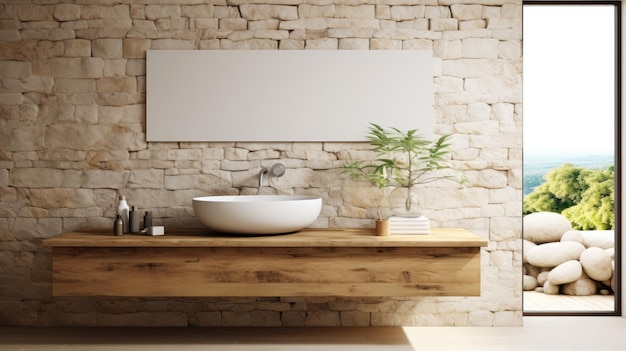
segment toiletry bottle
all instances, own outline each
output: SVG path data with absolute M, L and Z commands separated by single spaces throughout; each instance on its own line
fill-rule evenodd
M 120 196 L 119 198 L 119 202 L 117 210 L 117 214 L 121 216 L 122 218 L 124 229 L 123 228 L 123 233 L 128 233 L 129 231 L 129 209 L 125 196 Z
M 136 206 L 132 206 L 130 211 L 129 212 L 130 232 L 131 233 L 139 233 L 140 229 L 140 214 L 138 211 Z
M 146 229 L 152 227 L 152 215 L 151 211 L 146 211 L 144 217 L 143 223 L 143 227 Z
M 114 226 L 113 230 L 115 235 L 118 236 L 120 236 L 124 234 L 124 226 L 122 218 L 122 216 L 118 214 L 116 217 L 116 219 L 114 222 Z

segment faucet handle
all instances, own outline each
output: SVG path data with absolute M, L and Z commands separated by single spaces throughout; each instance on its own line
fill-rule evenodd
M 277 163 L 273 165 L 272 166 L 270 170 L 271 174 L 275 177 L 280 177 L 284 175 L 286 170 L 285 166 L 281 163 Z

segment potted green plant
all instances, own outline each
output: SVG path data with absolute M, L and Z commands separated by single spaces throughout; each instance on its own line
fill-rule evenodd
M 461 184 L 466 181 L 464 175 L 453 167 L 449 157 L 452 151 L 449 141 L 451 135 L 444 135 L 433 141 L 428 140 L 419 134 L 417 129 L 403 131 L 396 128 L 384 128 L 371 122 L 367 138 L 377 154 L 376 160 L 357 161 L 344 164 L 344 171 L 353 180 L 366 180 L 380 188 L 389 187 L 396 187 L 389 196 L 390 208 L 395 215 L 412 216 L 420 216 L 418 185 L 443 180 L 455 181 Z

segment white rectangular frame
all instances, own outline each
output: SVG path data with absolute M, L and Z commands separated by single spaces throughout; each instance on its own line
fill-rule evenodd
M 147 55 L 147 141 L 271 142 L 298 141 L 364 141 L 369 122 L 404 129 L 419 129 L 421 135 L 430 137 L 433 127 L 433 60 L 431 50 L 324 50 L 148 50 Z

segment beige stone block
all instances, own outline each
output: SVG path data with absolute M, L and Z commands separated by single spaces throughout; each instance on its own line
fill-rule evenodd
M 189 18 L 174 18 L 172 19 L 159 19 L 155 21 L 155 25 L 158 31 L 166 31 L 185 30 L 189 28 Z
M 32 73 L 32 66 L 30 62 L 4 61 L 0 61 L 0 78 L 5 79 L 9 79 L 14 78 L 19 79 L 29 77 Z
M 305 326 L 306 312 L 296 311 L 288 311 L 282 312 L 281 319 L 281 323 L 283 327 L 301 327 Z
M 341 327 L 370 327 L 370 314 L 366 312 L 352 311 L 344 311 L 340 313 Z
M 369 48 L 369 39 L 361 38 L 341 38 L 343 39 L 339 39 L 339 47 L 337 47 L 341 50 L 368 50 Z
M 219 21 L 219 29 L 222 30 L 235 31 L 242 30 L 246 30 L 247 28 L 247 20 L 242 18 L 221 18 Z
M 303 19 L 289 21 L 282 21 L 279 25 L 279 29 L 288 30 L 306 29 L 307 30 L 319 30 L 328 28 L 327 19 L 323 18 L 307 18 Z
M 22 103 L 22 94 L 18 93 L 0 93 L 0 105 L 18 105 Z
M 240 12 L 238 7 L 230 6 L 214 6 L 214 13 L 213 17 L 218 18 L 240 18 Z
M 341 326 L 340 312 L 334 311 L 309 311 L 306 315 L 305 325 L 308 327 L 315 326 L 334 327 Z
M 133 19 L 132 37 L 142 37 L 153 36 L 157 32 L 157 28 L 154 21 L 150 20 Z
M 203 4 L 201 5 L 183 5 L 181 9 L 181 15 L 185 17 L 194 18 L 209 18 L 213 17 L 214 11 L 214 4 Z
M 428 50 L 432 51 L 432 42 L 431 40 L 421 39 L 409 39 L 403 41 L 403 47 L 402 45 L 403 50 Z
M 487 29 L 495 30 L 496 29 L 522 29 L 522 21 L 521 17 L 519 18 L 487 18 Z
M 280 21 L 275 19 L 265 19 L 267 20 L 249 21 L 248 22 L 248 29 L 251 30 L 277 30 L 279 25 Z
M 57 4 L 54 8 L 54 12 L 53 14 L 55 19 L 61 21 L 70 21 L 79 20 L 81 11 L 79 5 L 71 4 Z
M 48 129 L 45 139 L 46 147 L 63 149 L 86 150 L 97 148 L 111 149 L 115 150 L 120 149 L 136 150 L 145 148 L 145 137 L 133 131 L 130 126 L 114 125 L 51 125 Z
M 276 327 L 281 326 L 280 317 L 281 313 L 276 311 L 260 311 L 254 310 L 256 311 L 233 312 L 235 311 L 223 311 L 222 314 L 221 326 L 229 326 L 236 327 L 253 326 Z
M 129 5 L 115 5 L 111 6 L 89 5 L 81 6 L 81 18 L 86 20 L 97 19 L 130 19 L 130 9 Z
M 146 19 L 153 20 L 167 18 L 181 18 L 181 6 L 175 5 L 147 5 L 145 8 Z
M 398 29 L 404 28 L 415 29 L 423 31 L 427 31 L 428 29 L 429 24 L 429 20 L 424 18 L 420 18 L 418 19 L 408 20 L 406 21 L 398 22 L 397 27 Z
M 374 34 L 376 30 L 373 28 L 330 28 L 327 32 L 328 37 L 337 38 L 342 38 L 351 39 L 355 38 L 370 39 Z
M 284 50 L 300 50 L 304 49 L 305 44 L 305 40 L 287 39 L 283 39 L 285 40 L 280 40 L 279 45 L 279 49 Z
M 10 183 L 9 170 L 7 169 L 0 169 L 0 187 L 8 187 Z
M 136 4 L 138 5 L 131 4 L 130 7 L 130 17 L 133 19 L 137 19 L 141 20 L 142 19 L 146 19 L 145 12 L 145 5 L 141 4 Z
M 65 187 L 70 188 L 80 186 L 80 180 L 81 172 L 73 170 L 66 170 L 43 168 L 15 168 L 10 171 L 11 186 L 26 188 L 50 188 Z
M 320 39 L 307 39 L 305 42 L 305 49 L 310 50 L 321 50 L 334 49 L 338 49 L 338 39 L 334 38 L 324 38 Z
M 33 21 L 53 21 L 54 19 L 53 13 L 54 15 L 55 6 L 47 5 L 23 5 L 19 6 L 16 6 L 15 9 L 19 20 L 24 22 Z
M 472 31 L 476 30 L 485 29 L 487 25 L 487 24 L 486 20 L 473 20 L 469 21 L 460 21 L 459 24 L 459 30 L 464 32 L 467 31 Z
M 219 27 L 219 19 L 215 18 L 195 18 L 190 23 L 193 29 L 217 30 Z M 211 31 L 205 31 L 205 34 L 203 36 L 214 38 L 216 34 L 208 34 L 213 32 Z M 254 28 L 249 28 L 252 29 Z
M 2 18 L 4 19 L 0 19 L 0 30 L 17 30 L 21 29 L 21 22 L 16 19 L 11 19 L 5 18 L 7 19 Z M 19 35 L 19 30 L 18 33 Z
M 452 15 L 452 17 L 456 18 L 461 21 L 482 19 L 483 13 L 483 5 L 457 4 L 453 4 L 450 8 Z
M 164 184 L 164 171 L 157 169 L 139 169 L 131 171 L 128 181 L 128 188 L 155 189 L 159 189 L 163 188 Z
M 368 19 L 372 19 L 376 18 L 376 9 L 375 5 L 366 5 L 359 5 L 355 6 L 349 5 L 335 5 L 335 17 L 344 18 Z
M 517 60 L 521 59 L 522 53 L 522 46 L 520 41 L 514 40 L 507 40 L 505 41 L 500 41 L 498 50 L 499 52 L 499 58 Z
M 64 57 L 91 57 L 91 43 L 89 40 L 79 39 L 73 39 L 64 41 Z
M 92 207 L 96 205 L 95 198 L 93 190 L 89 189 L 52 188 L 43 189 L 41 188 L 29 189 L 28 199 L 29 198 L 31 206 L 47 209 L 64 208 L 75 208 Z
M 235 41 L 241 41 L 250 39 L 254 38 L 254 33 L 253 31 L 249 31 L 245 30 L 247 31 L 236 31 L 232 32 L 227 36 L 228 40 Z
M 17 30 L 6 30 L 0 29 L 0 42 L 7 42 L 12 41 L 16 42 L 20 40 L 20 32 Z
M 435 31 L 454 31 L 458 30 L 458 20 L 454 18 L 446 18 L 442 19 L 430 19 L 430 30 Z
M 97 188 L 120 189 L 125 188 L 129 175 L 129 171 L 100 170 L 84 170 L 81 181 L 81 188 Z
M 95 80 L 87 79 L 70 79 L 60 78 L 55 80 L 55 82 L 53 91 L 56 93 L 77 93 L 96 92 L 96 84 Z
M 96 57 L 100 57 L 110 59 L 122 58 L 122 39 L 97 39 L 92 41 L 92 56 Z
M 522 18 L 523 10 L 523 6 L 520 4 L 509 3 L 505 3 L 502 5 L 501 12 L 501 16 L 504 18 L 518 18 L 516 19 Z
M 137 58 L 141 59 L 146 57 L 146 50 L 150 49 L 151 43 L 151 39 L 124 39 L 123 48 L 124 58 Z
M 125 31 L 130 30 L 133 24 L 131 19 L 97 19 L 95 20 L 89 20 L 87 21 L 89 29 L 99 29 L 96 35 L 93 36 L 92 39 L 99 38 L 122 38 L 126 35 Z
M 98 106 L 94 104 L 90 105 L 85 105 L 75 106 L 74 111 L 74 117 L 75 121 L 79 123 L 90 124 L 96 124 L 98 121 Z
M 495 39 L 485 38 L 468 38 L 462 40 L 463 46 L 463 57 L 468 58 L 498 58 L 499 54 L 499 40 Z
M 97 92 L 101 93 L 104 92 L 127 92 L 132 93 L 137 92 L 137 81 L 135 77 L 124 76 L 126 77 L 105 78 L 101 78 L 96 80 Z
M 332 4 L 321 5 L 303 4 L 299 4 L 298 7 L 298 17 L 302 19 L 311 18 L 331 18 L 336 16 L 336 5 Z
M 166 159 L 171 160 L 198 160 L 202 158 L 202 149 L 174 149 L 172 150 L 167 150 Z
M 103 76 L 103 61 L 101 58 L 89 57 L 83 58 L 56 58 L 38 61 L 33 62 L 33 74 L 61 78 L 99 78 Z
M 255 31 L 254 32 L 254 37 L 257 38 L 262 39 L 281 40 L 288 39 L 289 37 L 289 33 L 288 31 L 276 30 L 257 30 Z
M 423 18 L 425 14 L 425 6 L 391 6 L 391 19 L 397 21 L 402 21 L 419 18 Z
M 402 48 L 402 40 L 398 40 L 386 38 L 373 38 L 370 42 L 370 49 L 375 50 L 401 50 Z
M 298 7 L 294 6 L 270 5 L 244 4 L 239 7 L 242 17 L 248 20 L 263 20 L 267 19 L 290 20 L 294 20 L 298 19 Z
M 126 75 L 126 71 L 127 59 L 114 59 L 112 60 L 104 60 L 103 75 L 106 77 L 120 77 Z
M 380 28 L 380 21 L 376 19 L 363 19 L 341 18 L 327 18 L 327 24 L 329 28 L 372 28 L 376 29 Z

